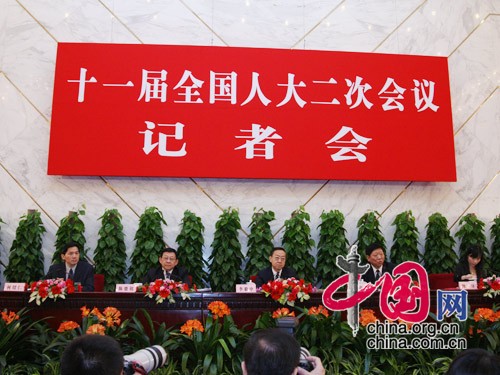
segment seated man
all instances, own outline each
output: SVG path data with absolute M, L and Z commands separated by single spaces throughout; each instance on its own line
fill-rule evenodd
M 93 335 L 83 335 L 72 340 L 68 345 L 62 354 L 60 370 L 61 375 L 119 375 L 123 374 L 124 362 L 123 353 L 118 342 L 109 336 Z
M 286 252 L 284 248 L 280 247 L 274 247 L 269 259 L 271 266 L 264 269 L 260 271 L 257 275 L 255 282 L 257 287 L 260 287 L 268 282 L 272 280 L 281 279 L 285 279 L 293 277 L 298 278 L 296 272 L 292 269 L 288 267 L 285 267 L 286 261 Z
M 319 358 L 312 356 L 304 358 L 313 366 L 313 370 L 309 372 L 299 366 L 300 356 L 300 345 L 293 336 L 279 329 L 276 328 L 272 329 L 266 329 L 257 331 L 253 333 L 245 345 L 243 351 L 243 361 L 241 365 L 243 375 L 291 375 L 300 374 L 325 375 L 325 370 Z
M 71 242 L 66 244 L 61 253 L 61 257 L 64 263 L 54 264 L 50 266 L 48 271 L 44 278 L 47 279 L 65 279 L 63 280 L 71 279 L 76 283 L 80 283 L 82 287 L 82 291 L 94 291 L 94 268 L 88 262 L 80 260 L 80 251 L 77 243 Z
M 185 283 L 190 284 L 187 270 L 185 268 L 178 266 L 177 251 L 172 248 L 167 247 L 162 249 L 159 255 L 159 265 L 156 267 L 149 270 L 147 274 L 143 280 L 143 284 L 153 282 L 158 279 L 169 280 L 181 282 Z
M 371 266 L 361 277 L 363 281 L 371 283 L 375 283 L 384 273 L 388 272 L 392 274 L 395 265 L 389 262 L 385 261 L 385 253 L 381 244 L 373 243 L 366 248 L 365 252 L 367 261 Z

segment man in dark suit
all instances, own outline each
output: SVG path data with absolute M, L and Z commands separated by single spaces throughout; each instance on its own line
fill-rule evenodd
M 158 279 L 176 281 L 185 283 L 190 284 L 189 276 L 187 270 L 179 265 L 178 267 L 177 251 L 172 248 L 167 247 L 162 249 L 159 255 L 159 266 L 156 267 L 149 270 L 143 281 L 144 284 L 148 283 L 153 282 Z
M 374 284 L 384 273 L 388 272 L 392 274 L 392 272 L 395 267 L 395 265 L 385 260 L 385 253 L 382 245 L 377 243 L 373 243 L 366 248 L 365 252 L 367 260 L 371 267 L 363 274 L 361 278 L 366 282 L 372 283 Z
M 260 271 L 257 275 L 255 282 L 257 287 L 260 287 L 268 282 L 272 280 L 281 279 L 287 279 L 293 277 L 298 278 L 296 272 L 291 268 L 285 266 L 286 262 L 286 252 L 284 248 L 280 247 L 274 247 L 269 259 L 271 266 L 264 269 Z
M 66 244 L 61 253 L 62 263 L 51 265 L 44 279 L 65 279 L 63 280 L 71 279 L 76 283 L 80 283 L 82 287 L 82 291 L 94 291 L 94 268 L 88 262 L 80 260 L 80 253 L 78 244 L 73 242 Z

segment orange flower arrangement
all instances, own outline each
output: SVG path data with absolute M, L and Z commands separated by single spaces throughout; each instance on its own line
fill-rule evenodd
M 282 304 L 287 304 L 291 306 L 294 306 L 296 299 L 302 302 L 310 298 L 310 294 L 313 290 L 312 283 L 306 283 L 303 279 L 297 280 L 293 278 L 283 280 L 276 280 L 270 281 L 262 286 L 261 290 L 267 297 L 269 296 L 273 299 Z
M 66 331 L 70 331 L 80 327 L 81 326 L 77 323 L 73 321 L 66 321 L 61 323 L 57 330 L 57 332 L 61 333 Z
M 19 315 L 12 311 L 5 310 L 1 312 L 1 314 L 2 320 L 8 325 L 14 321 L 17 320 L 19 320 Z
M 329 315 L 328 310 L 322 305 L 318 305 L 320 306 L 309 308 L 308 313 L 308 315 L 322 315 L 326 317 L 330 316 Z
M 105 335 L 105 327 L 102 325 L 98 323 L 96 324 L 94 324 L 88 327 L 86 334 L 90 334 Z
M 475 312 L 473 317 L 474 321 L 478 322 L 482 320 L 493 322 L 500 320 L 500 310 L 496 312 L 489 308 L 477 308 Z
M 191 320 L 189 320 L 180 328 L 180 332 L 185 334 L 189 336 L 191 336 L 193 332 L 193 330 L 195 331 L 204 332 L 204 328 L 202 324 L 199 320 L 195 319 Z
M 121 312 L 117 309 L 114 307 L 106 307 L 103 312 L 103 320 L 106 321 L 106 326 L 108 327 L 112 327 L 115 325 L 119 326 L 121 322 L 120 315 L 121 317 Z
M 361 309 L 360 314 L 360 324 L 364 327 L 371 323 L 375 323 L 378 320 L 375 314 L 374 310 L 368 309 Z
M 222 318 L 227 315 L 229 316 L 230 314 L 230 310 L 228 306 L 228 305 L 221 301 L 212 301 L 208 306 L 208 308 L 212 315 L 216 318 Z
M 188 284 L 171 280 L 164 280 L 158 279 L 153 282 L 146 284 L 142 286 L 142 290 L 145 294 L 146 297 L 152 298 L 154 297 L 157 303 L 162 303 L 167 299 L 169 303 L 175 303 L 175 300 L 173 294 L 181 294 L 182 300 L 190 299 L 189 293 L 198 291 L 195 285 L 194 288 L 190 288 Z
M 279 308 L 273 312 L 272 317 L 272 318 L 276 319 L 286 317 L 295 317 L 295 312 L 291 311 L 287 308 Z

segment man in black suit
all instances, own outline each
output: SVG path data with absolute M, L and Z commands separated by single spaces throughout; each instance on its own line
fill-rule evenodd
M 76 283 L 80 283 L 82 287 L 82 291 L 94 291 L 94 268 L 88 262 L 80 260 L 80 251 L 77 243 L 71 242 L 66 244 L 61 253 L 62 263 L 51 265 L 44 279 L 65 279 L 63 280 L 71 279 Z
M 388 272 L 392 274 L 392 272 L 395 267 L 395 265 L 389 262 L 385 261 L 385 253 L 381 244 L 373 243 L 366 248 L 365 252 L 367 261 L 370 265 L 370 267 L 361 277 L 365 282 L 374 284 L 384 273 Z
M 156 267 L 149 270 L 143 281 L 144 284 L 148 283 L 153 282 L 158 279 L 176 281 L 185 283 L 190 284 L 189 276 L 187 271 L 185 268 L 178 266 L 177 251 L 172 248 L 167 247 L 162 249 L 159 255 L 159 266 Z
M 298 278 L 296 272 L 291 268 L 285 266 L 286 262 L 286 252 L 284 248 L 280 247 L 274 247 L 269 259 L 271 266 L 264 269 L 260 271 L 257 275 L 255 283 L 257 287 L 261 287 L 264 284 L 272 280 L 281 279 L 287 279 L 293 277 Z

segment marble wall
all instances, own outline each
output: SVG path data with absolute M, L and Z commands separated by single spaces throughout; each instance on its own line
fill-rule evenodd
M 225 207 L 239 207 L 242 228 L 240 239 L 245 252 L 249 225 L 255 207 L 276 212 L 276 220 L 272 223 L 276 244 L 281 243 L 284 221 L 302 204 L 310 215 L 313 238 L 317 241 L 320 215 L 323 210 L 340 209 L 346 217 L 345 227 L 351 243 L 357 238 L 356 221 L 369 209 L 381 213 L 381 226 L 390 247 L 394 230 L 392 222 L 398 213 L 411 209 L 416 217 L 422 247 L 428 216 L 436 211 L 446 215 L 453 235 L 457 231 L 459 218 L 471 211 L 486 223 L 490 246 L 489 228 L 494 217 L 500 213 L 500 89 L 500 0 L 494 0 L 117 0 L 0 0 L 0 217 L 5 223 L 0 225 L 0 259 L 5 265 L 20 217 L 30 208 L 40 210 L 47 232 L 44 237 L 43 248 L 47 270 L 54 249 L 55 235 L 59 222 L 70 211 L 85 205 L 86 236 L 91 257 L 97 242 L 100 217 L 106 208 L 117 208 L 122 215 L 128 253 L 132 253 L 139 217 L 147 206 L 156 206 L 162 211 L 168 224 L 164 229 L 165 241 L 174 247 L 183 213 L 187 208 L 201 217 L 205 226 L 205 254 L 210 254 L 215 222 Z M 90 42 L 236 46 L 376 52 L 447 56 L 449 61 L 458 181 L 454 183 L 257 180 L 80 177 L 46 176 L 56 46 L 58 42 Z M 79 144 L 68 145 L 68 154 Z

